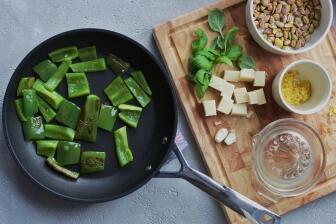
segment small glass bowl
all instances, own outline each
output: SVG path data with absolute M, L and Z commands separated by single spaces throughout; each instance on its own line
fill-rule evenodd
M 319 180 L 324 170 L 326 162 L 326 155 L 323 143 L 317 132 L 311 127 L 304 122 L 289 118 L 285 118 L 273 122 L 269 124 L 256 135 L 253 138 L 253 149 L 252 153 L 253 169 L 255 175 L 258 183 L 268 192 L 277 197 L 291 197 L 303 194 L 310 190 Z M 281 135 L 285 137 L 281 141 Z

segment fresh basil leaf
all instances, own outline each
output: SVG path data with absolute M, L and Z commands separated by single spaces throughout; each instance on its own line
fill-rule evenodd
M 239 30 L 239 28 L 235 26 L 231 27 L 225 34 L 223 40 L 224 38 L 223 42 L 224 40 L 224 46 L 223 50 L 226 52 L 228 51 L 231 46 L 234 42 L 237 34 Z
M 222 63 L 227 64 L 231 66 L 233 66 L 233 64 L 230 58 L 224 55 L 220 55 L 222 56 L 218 57 L 216 62 L 218 63 Z
M 219 52 L 218 52 L 215 50 L 208 48 L 204 48 L 203 50 L 199 51 L 196 52 L 195 55 L 200 55 L 205 56 L 208 60 L 213 61 L 215 61 L 218 56 L 219 56 Z
M 222 31 L 224 27 L 225 23 L 225 17 L 222 10 L 218 9 L 214 9 L 214 10 L 209 11 L 208 16 L 208 22 L 209 26 L 212 31 L 220 33 L 221 37 L 222 35 Z
M 202 55 L 194 55 L 196 56 L 191 56 L 189 59 L 190 64 L 200 69 L 205 69 L 203 70 L 210 71 L 212 69 L 213 63 L 206 57 Z
M 241 46 L 239 45 L 233 45 L 230 49 L 227 54 L 227 56 L 230 60 L 235 61 L 239 59 L 242 55 L 243 54 L 243 50 Z
M 188 69 L 191 74 L 195 74 L 198 70 L 198 67 L 193 64 L 193 56 L 191 55 L 188 60 Z
M 195 75 L 196 83 L 195 87 L 196 91 L 196 94 L 198 98 L 202 98 L 205 94 L 205 93 L 208 88 L 211 78 L 211 74 L 206 71 L 202 69 L 198 70 Z
M 256 68 L 256 64 L 255 61 L 252 56 L 245 54 L 243 54 L 239 59 L 239 66 L 242 70 L 244 68 L 248 68 L 255 69 Z
M 192 51 L 195 52 L 204 49 L 206 47 L 208 40 L 208 38 L 204 31 L 201 29 L 199 28 L 195 30 L 194 33 L 197 37 L 197 39 L 193 40 L 191 45 L 192 47 Z
M 225 41 L 223 37 L 219 36 L 218 35 L 217 42 L 217 46 L 222 50 L 226 49 L 225 48 Z
M 217 37 L 212 40 L 210 45 L 210 49 L 212 49 L 216 50 L 218 48 L 217 41 L 219 37 L 220 36 Z

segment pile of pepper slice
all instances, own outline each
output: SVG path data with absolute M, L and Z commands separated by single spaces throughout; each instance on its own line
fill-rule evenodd
M 128 78 L 122 78 L 130 68 L 130 64 L 113 54 L 98 58 L 96 46 L 90 46 L 79 49 L 74 46 L 68 46 L 48 53 L 49 58 L 42 61 L 32 68 L 37 77 L 31 76 L 23 77 L 19 82 L 17 90 L 17 98 L 14 103 L 18 118 L 21 122 L 25 141 L 35 141 L 37 155 L 46 157 L 46 162 L 51 168 L 69 178 L 76 179 L 82 174 L 104 171 L 105 165 L 106 153 L 97 151 L 82 151 L 80 143 L 74 142 L 74 139 L 95 142 L 97 137 L 98 128 L 112 133 L 117 117 L 132 129 L 137 127 L 143 110 L 151 101 L 152 92 L 145 78 L 144 74 L 140 71 L 133 71 Z M 113 80 L 104 90 L 112 105 L 102 104 L 99 97 L 91 93 L 89 83 L 85 73 L 90 72 L 98 72 L 107 70 L 106 63 L 116 76 Z M 133 155 L 128 143 L 126 125 L 114 131 L 115 149 L 116 157 L 120 166 L 124 167 L 133 161 Z M 81 108 L 56 91 L 60 84 L 65 78 L 68 86 L 68 98 L 86 97 L 85 105 Z M 79 172 L 73 171 L 64 166 L 80 164 Z M 136 100 L 140 106 L 127 104 L 132 98 Z

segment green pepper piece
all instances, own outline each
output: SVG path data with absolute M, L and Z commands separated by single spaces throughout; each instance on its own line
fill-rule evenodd
M 48 138 L 52 139 L 69 141 L 73 141 L 75 135 L 75 131 L 73 129 L 63 126 L 51 124 L 45 124 L 44 126 L 45 132 L 45 136 Z
M 142 112 L 134 111 L 123 111 L 118 114 L 118 115 L 120 119 L 130 126 L 134 128 L 136 128 L 140 119 L 141 113 Z
M 40 140 L 36 141 L 36 153 L 41 156 L 50 157 L 54 157 L 54 153 L 55 154 L 58 142 L 57 140 Z
M 50 90 L 53 91 L 54 91 L 63 79 L 71 64 L 71 61 L 63 61 L 59 66 L 57 69 L 57 70 L 48 80 L 45 84 L 45 87 Z
M 143 109 L 140 107 L 132 105 L 126 104 L 121 104 L 117 107 L 122 111 L 135 111 L 142 112 Z
M 23 131 L 25 138 L 25 140 L 37 140 L 44 139 L 45 137 L 45 132 L 43 124 L 43 120 L 41 116 L 37 116 L 39 117 L 27 117 L 27 121 L 22 123 L 23 125 Z
M 24 114 L 23 107 L 23 100 L 21 99 L 16 99 L 15 102 L 15 107 L 17 115 L 20 120 L 20 121 L 24 122 L 28 120 L 27 119 Z
M 80 173 L 91 173 L 100 171 L 104 171 L 104 167 L 106 155 L 105 152 L 87 151 L 85 152 L 83 152 L 81 156 L 81 160 Z
M 121 167 L 123 167 L 133 161 L 133 157 L 132 152 L 128 145 L 127 134 L 126 130 L 126 126 L 123 127 L 118 129 L 114 132 L 114 137 L 116 146 L 116 150 L 118 161 Z
M 79 55 L 79 59 L 82 61 L 88 61 L 97 59 L 97 57 L 96 46 L 88 46 L 90 47 L 85 47 L 78 50 Z
M 88 81 L 86 76 L 85 73 L 68 73 L 67 72 L 66 77 L 68 88 L 68 94 L 69 98 L 79 97 L 80 96 L 84 96 L 90 94 L 90 89 Z
M 64 99 L 62 96 L 57 93 L 58 92 L 48 90 L 44 85 L 44 84 L 40 79 L 36 80 L 33 86 L 33 89 L 35 89 L 38 95 L 42 98 L 51 106 L 56 110 Z
M 48 54 L 52 61 L 55 62 L 60 62 L 70 60 L 72 60 L 78 57 L 78 51 L 77 47 L 73 46 L 68 46 L 70 47 L 65 47 L 51 52 Z
M 129 63 L 124 61 L 115 55 L 113 54 L 109 54 L 106 58 L 107 63 L 108 65 L 111 69 L 116 75 L 121 75 L 128 71 L 130 64 Z
M 143 108 L 132 105 L 125 104 L 121 104 L 117 107 L 122 111 L 118 114 L 119 118 L 130 126 L 134 128 L 138 127 L 137 126 L 141 115 L 142 109 Z
M 105 60 L 104 58 L 100 58 L 94 60 L 88 61 L 72 64 L 70 66 L 73 72 L 92 72 L 105 71 L 106 69 L 106 65 Z
M 76 139 L 87 140 L 85 141 L 95 142 L 96 140 L 97 132 L 98 118 L 100 106 L 100 100 L 98 96 L 94 95 L 89 95 L 86 100 L 84 108 L 81 113 L 78 123 L 76 131 Z
M 133 78 L 142 89 L 150 96 L 152 95 L 152 92 L 147 82 L 143 73 L 141 72 L 143 71 L 137 70 L 139 71 L 135 71 L 131 72 L 131 75 Z
M 35 81 L 35 77 L 24 77 L 20 79 L 17 90 L 17 96 L 22 96 L 22 90 L 25 89 L 31 89 Z
M 101 105 L 98 121 L 98 127 L 107 131 L 109 131 L 111 132 L 115 123 L 117 116 L 117 108 L 107 105 Z
M 23 91 L 22 89 L 23 99 L 23 109 L 25 116 L 26 117 L 30 117 L 35 115 L 38 111 L 38 107 L 36 91 L 33 89 L 24 89 Z
M 80 160 L 81 146 L 79 143 L 63 141 L 60 141 L 57 146 L 57 153 L 56 151 L 57 157 L 57 163 L 62 166 L 67 165 L 71 165 L 79 163 Z
M 119 106 L 117 105 L 125 103 L 127 102 L 132 99 L 133 99 L 133 97 L 131 93 L 127 87 L 123 80 L 120 76 L 117 76 L 104 90 L 105 93 L 111 102 L 114 106 Z
M 42 115 L 46 122 L 49 123 L 55 118 L 56 114 L 56 113 L 41 97 L 37 96 L 38 107 L 39 111 Z
M 148 96 L 139 85 L 135 82 L 133 78 L 130 77 L 124 80 L 124 81 L 126 85 L 134 96 L 141 106 L 144 107 L 149 104 L 151 100 Z
M 63 101 L 59 107 L 57 112 L 56 119 L 59 122 L 73 129 L 75 129 L 80 115 L 80 108 L 75 104 L 67 100 L 63 100 Z
M 74 179 L 78 179 L 78 178 L 80 174 L 78 173 L 65 168 L 59 165 L 58 164 L 54 158 L 52 157 L 48 157 L 46 160 L 47 163 L 50 167 L 59 172 L 67 177 Z
M 45 82 L 56 72 L 57 68 L 57 66 L 52 62 L 48 59 L 45 60 L 40 62 L 40 63 L 33 67 L 34 72 Z

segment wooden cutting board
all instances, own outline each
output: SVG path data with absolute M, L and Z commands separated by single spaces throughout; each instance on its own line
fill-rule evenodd
M 268 53 L 256 44 L 249 33 L 245 24 L 245 2 L 241 0 L 223 0 L 156 26 L 154 30 L 154 34 L 156 41 L 176 88 L 177 94 L 195 138 L 202 156 L 212 177 L 218 181 L 227 185 L 279 214 L 283 214 L 328 194 L 336 190 L 336 117 L 328 116 L 329 106 L 317 114 L 308 116 L 300 116 L 282 110 L 272 99 L 271 84 L 274 77 L 284 66 L 295 60 L 304 58 L 314 60 L 322 64 L 329 72 L 332 78 L 334 86 L 336 86 L 336 45 L 331 33 L 315 49 L 303 54 L 292 56 L 279 56 Z M 221 115 L 206 118 L 199 100 L 195 96 L 193 88 L 187 78 L 188 71 L 187 66 L 187 61 L 191 51 L 192 32 L 198 27 L 205 29 L 211 41 L 216 34 L 209 31 L 207 24 L 207 15 L 209 10 L 214 8 L 224 9 L 227 20 L 226 28 L 236 24 L 240 29 L 238 40 L 249 54 L 253 55 L 256 60 L 258 70 L 265 70 L 268 74 L 265 90 L 268 103 L 266 105 L 249 107 L 256 113 L 250 119 L 239 117 Z M 259 132 L 263 127 L 273 121 L 285 117 L 294 117 L 308 123 L 318 131 L 322 138 L 327 151 L 327 165 L 323 176 L 318 185 L 308 193 L 300 197 L 284 198 L 275 203 L 265 200 L 256 193 L 254 176 L 251 165 L 251 142 L 252 136 Z M 221 126 L 230 129 L 236 129 L 237 137 L 237 143 L 230 146 L 215 143 L 214 138 L 215 133 Z M 240 216 L 223 206 L 229 220 L 233 223 L 247 223 Z M 204 99 L 216 99 L 218 104 L 219 94 L 209 89 Z M 215 68 L 215 74 L 222 76 L 226 67 L 222 65 Z M 336 106 L 336 93 L 334 89 L 330 103 Z M 223 121 L 221 125 L 215 126 L 214 121 Z

